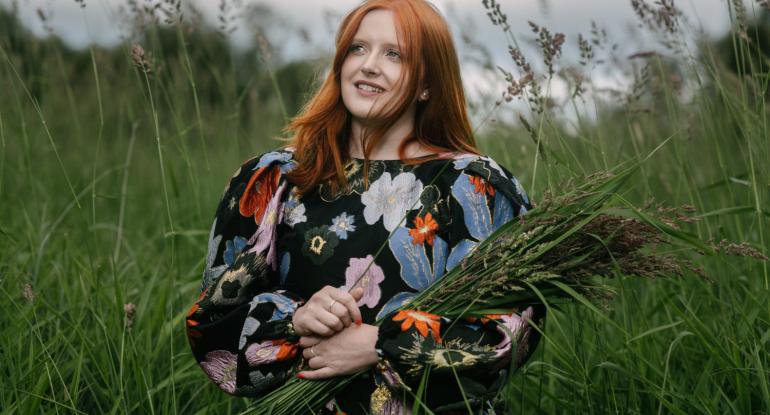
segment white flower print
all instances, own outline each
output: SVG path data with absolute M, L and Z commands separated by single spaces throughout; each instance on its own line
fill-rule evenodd
M 338 216 L 332 219 L 332 225 L 329 230 L 336 233 L 340 239 L 347 239 L 347 232 L 353 232 L 356 230 L 356 226 L 354 224 L 354 215 L 348 215 L 345 211 Z
M 391 179 L 390 173 L 386 172 L 371 184 L 370 188 L 361 195 L 361 202 L 365 205 L 364 218 L 367 224 L 375 224 L 382 216 L 385 229 L 392 232 L 399 224 L 408 210 L 421 208 L 419 198 L 424 186 L 412 173 L 402 173 Z
M 284 205 L 284 223 L 289 226 L 293 228 L 296 224 L 308 221 L 307 220 L 306 214 L 306 208 L 304 204 L 300 203 L 295 200 L 289 199 Z
M 222 234 L 215 236 L 214 235 L 217 223 L 217 219 L 215 219 L 212 225 L 209 236 L 208 250 L 206 260 L 206 264 L 203 275 L 202 285 L 201 289 L 204 289 L 212 284 L 216 278 L 220 276 L 227 268 L 227 264 L 222 264 L 215 267 L 213 265 L 215 261 L 219 245 L 222 239 Z

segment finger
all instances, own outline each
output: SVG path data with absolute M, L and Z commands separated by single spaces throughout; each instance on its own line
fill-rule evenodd
M 341 304 L 345 306 L 348 310 L 352 319 L 358 324 L 362 323 L 362 319 L 360 311 L 353 297 L 348 293 L 338 289 L 335 291 L 330 291 L 332 298 L 337 301 Z
M 345 327 L 349 327 L 353 322 L 353 320 L 350 315 L 347 308 L 345 307 L 339 307 L 335 306 L 334 308 L 335 310 L 334 314 L 341 320 L 344 326 Z
M 363 287 L 355 287 L 349 292 L 356 302 L 358 302 L 363 297 L 364 291 Z
M 319 310 L 316 314 L 316 318 L 322 323 L 328 327 L 336 332 L 341 330 L 345 327 L 343 321 L 339 317 L 334 314 L 324 310 Z
M 310 330 L 306 328 L 304 323 L 305 315 L 304 315 L 307 310 L 305 306 L 300 306 L 295 312 L 292 318 L 293 327 L 296 333 L 301 336 L 312 334 Z
M 308 348 L 313 346 L 321 342 L 323 338 L 319 336 L 311 335 L 307 336 L 301 336 L 299 342 L 300 347 L 304 348 Z
M 335 333 L 335 331 L 316 319 L 310 321 L 307 326 L 311 333 L 324 337 L 328 337 Z
M 322 357 L 318 356 L 317 357 L 313 357 L 308 360 L 308 366 L 312 369 L 317 369 L 325 367 L 325 364 Z
M 308 361 L 318 356 L 317 351 L 316 354 L 313 354 L 314 350 L 311 350 L 311 348 L 307 348 L 305 349 L 304 349 L 302 354 L 304 359 Z
M 337 302 L 336 301 L 330 311 L 341 320 L 344 326 L 344 327 L 348 327 L 354 321 L 351 317 L 347 307 Z
M 299 372 L 297 376 L 304 379 L 312 380 L 316 380 L 328 378 L 335 376 L 336 374 L 335 370 L 329 367 L 324 367 L 317 370 Z

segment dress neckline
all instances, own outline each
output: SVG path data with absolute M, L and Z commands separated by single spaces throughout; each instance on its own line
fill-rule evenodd
M 405 159 L 406 160 L 420 160 L 438 156 L 438 159 L 442 159 L 446 157 L 441 157 L 441 153 L 436 153 Z M 369 159 L 370 162 L 402 162 L 405 160 L 399 159 Z M 354 157 L 350 157 L 350 159 L 355 161 L 364 162 L 364 158 Z

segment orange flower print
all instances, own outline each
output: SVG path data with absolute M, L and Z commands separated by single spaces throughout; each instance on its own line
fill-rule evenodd
M 469 176 L 469 180 L 474 186 L 474 192 L 483 194 L 487 193 L 491 196 L 495 196 L 495 190 L 493 186 L 482 178 L 477 176 Z
M 250 179 L 240 199 L 239 206 L 240 214 L 245 217 L 253 215 L 256 223 L 260 223 L 272 196 L 277 189 L 280 178 L 280 167 L 265 166 L 256 170 Z
M 439 226 L 432 216 L 430 212 L 425 215 L 424 219 L 419 217 L 419 216 L 415 218 L 415 228 L 409 230 L 414 245 L 423 244 L 426 242 L 432 247 L 436 231 Z
M 401 327 L 402 332 L 408 330 L 413 324 L 416 330 L 424 337 L 428 337 L 428 329 L 430 328 L 433 337 L 436 343 L 441 343 L 440 332 L 440 317 L 437 315 L 426 313 L 414 310 L 401 310 L 393 317 L 392 321 L 399 321 L 403 320 Z

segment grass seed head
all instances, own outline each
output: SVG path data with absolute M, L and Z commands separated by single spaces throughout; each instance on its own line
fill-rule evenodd
M 22 297 L 29 302 L 33 302 L 35 298 L 35 294 L 30 283 L 25 283 L 22 290 Z
M 152 68 L 151 64 L 149 60 L 149 53 L 145 52 L 142 46 L 138 44 L 133 44 L 131 51 L 131 58 L 135 66 L 147 74 L 152 73 Z
M 135 304 L 131 303 L 127 303 L 123 305 L 124 315 L 124 319 L 126 329 L 131 329 L 133 325 L 136 308 Z

